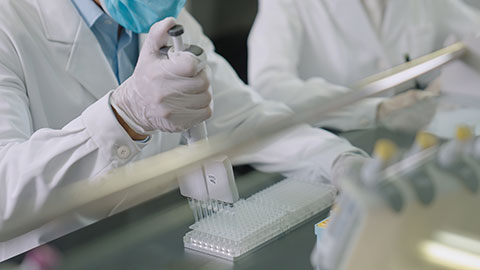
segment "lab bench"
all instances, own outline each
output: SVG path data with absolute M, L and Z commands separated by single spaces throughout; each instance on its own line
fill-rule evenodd
M 180 195 L 177 190 L 166 195 L 99 222 L 50 243 L 63 251 L 63 269 L 68 270 L 101 269 L 106 270 L 133 269 L 137 270 L 164 269 L 206 269 L 210 270 L 221 269 L 311 269 L 309 258 L 316 239 L 313 230 L 313 224 L 326 217 L 328 210 L 324 211 L 315 217 L 303 224 L 297 229 L 260 248 L 234 263 L 188 250 L 183 248 L 183 237 L 189 230 L 189 226 L 194 223 L 193 215 L 185 199 Z M 280 175 L 270 175 L 253 171 L 237 178 L 238 187 L 242 198 L 246 197 L 283 179 Z
M 316 240 L 314 229 L 315 224 L 327 217 L 329 208 L 300 225 L 296 229 L 285 234 L 248 254 L 236 262 L 232 262 L 185 249 L 183 245 L 183 237 L 189 230 L 189 226 L 194 223 L 194 218 L 185 198 L 181 196 L 177 189 L 167 194 L 91 225 L 49 243 L 61 250 L 63 258 L 62 270 L 88 270 L 92 269 L 111 270 L 133 269 L 137 270 L 164 269 L 206 269 L 210 270 L 223 269 L 312 269 L 310 262 L 310 256 Z M 245 198 L 283 179 L 281 175 L 266 174 L 242 167 L 235 169 L 237 183 L 241 197 Z M 359 147 L 370 153 L 376 138 L 387 137 L 410 144 L 413 138 L 381 130 L 370 130 L 351 132 L 340 134 Z

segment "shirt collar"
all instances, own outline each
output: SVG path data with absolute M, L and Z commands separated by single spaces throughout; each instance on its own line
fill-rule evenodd
M 103 10 L 99 7 L 98 7 L 94 1 L 90 0 L 72 0 L 72 1 L 77 8 L 80 14 L 84 20 L 87 25 L 91 28 L 100 17 L 104 14 Z
M 107 17 L 110 18 L 107 14 L 103 12 L 104 11 L 93 2 L 95 1 L 87 0 L 72 0 L 72 1 L 76 7 L 83 19 L 90 29 L 91 28 L 92 28 L 99 19 Z M 130 39 L 134 35 L 133 31 L 124 28 L 125 33 L 127 34 Z

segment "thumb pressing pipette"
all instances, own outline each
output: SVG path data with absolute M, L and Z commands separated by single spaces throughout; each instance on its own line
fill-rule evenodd
M 232 204 L 238 200 L 239 196 L 235 180 L 231 163 L 227 156 L 220 155 L 206 160 L 202 164 L 190 169 L 178 176 L 180 191 L 183 196 L 187 197 L 189 204 L 192 209 L 196 221 L 208 216 Z M 198 59 L 198 70 L 202 70 L 206 65 L 206 55 L 203 49 L 195 45 L 186 45 L 183 41 L 184 28 L 180 25 L 176 25 L 167 32 L 173 39 L 173 47 L 162 47 L 161 53 L 172 58 L 173 54 L 181 52 L 185 52 L 190 53 Z M 184 135 L 187 140 L 189 147 L 194 147 L 194 143 L 198 141 L 204 140 L 208 141 L 207 136 L 207 131 L 205 121 L 198 125 L 187 130 Z

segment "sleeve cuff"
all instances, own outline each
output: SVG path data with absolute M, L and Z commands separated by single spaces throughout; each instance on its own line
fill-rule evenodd
M 377 124 L 377 114 L 378 108 L 383 101 L 385 101 L 385 98 L 381 97 L 372 97 L 374 98 L 369 98 L 364 100 L 361 104 L 367 104 L 363 106 L 365 106 L 369 109 L 367 109 L 365 114 L 368 118 L 369 120 L 368 128 L 374 128 Z
M 359 130 L 370 129 L 376 127 L 377 123 L 377 113 L 378 107 L 386 98 L 379 98 L 375 97 L 373 98 L 368 98 L 340 109 L 337 112 L 333 113 L 331 118 L 320 122 L 315 125 L 317 127 L 325 127 L 334 128 L 342 131 Z
M 151 135 L 149 135 L 146 139 L 142 140 L 134 140 L 135 144 L 141 149 L 142 149 L 146 146 L 147 146 L 151 139 Z
M 109 100 L 113 91 L 110 91 L 109 93 L 87 108 L 82 114 L 83 121 L 85 126 L 93 141 L 97 146 L 101 155 L 112 163 L 116 167 L 121 166 L 127 163 L 141 151 L 141 149 L 137 143 L 133 141 L 117 120 L 110 106 Z

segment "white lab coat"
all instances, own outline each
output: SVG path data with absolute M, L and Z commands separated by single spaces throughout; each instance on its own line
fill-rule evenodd
M 43 206 L 52 190 L 105 172 L 134 160 L 141 159 L 179 146 L 180 134 L 159 133 L 153 136 L 149 143 L 141 147 L 130 138 L 115 119 L 108 102 L 110 91 L 118 86 L 114 75 L 94 35 L 83 21 L 70 0 L 6 0 L 0 2 L 0 261 L 63 235 L 113 213 L 118 201 L 110 202 L 112 211 L 100 216 L 91 217 L 84 211 L 63 217 L 28 233 L 20 232 L 14 235 L 2 235 L 2 228 L 16 228 L 16 217 L 23 215 L 41 215 Z M 187 12 L 182 12 L 178 20 L 186 29 L 186 42 L 200 45 L 206 50 L 213 76 L 212 84 L 215 106 L 213 118 L 207 122 L 210 135 L 221 131 L 238 132 L 248 132 L 263 124 L 291 114 L 291 109 L 279 103 L 263 101 L 261 97 L 241 82 L 234 71 L 224 59 L 215 53 L 212 43 L 204 36 L 198 23 Z M 252 163 L 260 170 L 285 173 L 308 169 L 316 170 L 324 177 L 329 179 L 331 166 L 336 156 L 345 151 L 356 150 L 349 143 L 327 132 L 304 125 L 286 132 L 277 140 L 261 146 L 255 152 L 231 158 L 235 164 Z M 84 180 L 84 185 L 89 185 L 89 180 Z
M 265 98 L 286 103 L 294 110 L 302 110 L 311 106 L 319 106 L 323 103 L 334 101 L 338 94 L 351 91 L 341 86 L 350 86 L 359 80 L 405 62 L 406 53 L 413 59 L 442 48 L 446 40 L 451 34 L 459 38 L 480 30 L 480 17 L 477 11 L 468 6 L 460 0 L 387 0 L 381 31 L 377 32 L 360 0 L 260 0 L 258 14 L 249 38 L 249 83 Z M 376 106 L 381 99 L 376 98 L 364 101 L 332 116 L 331 120 L 322 124 L 346 130 L 371 126 L 375 124 Z M 425 84 L 432 78 L 425 78 Z

